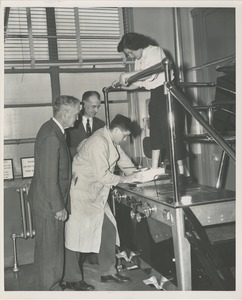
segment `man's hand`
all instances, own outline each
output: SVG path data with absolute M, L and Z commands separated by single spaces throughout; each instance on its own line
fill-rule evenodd
M 132 173 L 131 175 L 125 176 L 121 176 L 120 183 L 128 183 L 137 182 L 135 181 L 139 182 L 140 180 L 140 172 L 136 172 L 138 173 Z
M 63 211 L 57 212 L 56 211 L 55 218 L 61 221 L 65 221 L 67 218 L 67 213 L 66 209 L 61 210 Z

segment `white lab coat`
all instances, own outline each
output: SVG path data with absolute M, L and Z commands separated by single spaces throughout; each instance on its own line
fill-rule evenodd
M 132 162 L 119 145 L 114 145 L 108 128 L 105 127 L 95 132 L 92 136 L 79 144 L 77 153 L 73 161 L 72 170 L 73 174 L 70 192 L 71 202 L 71 213 L 65 227 L 65 246 L 72 251 L 87 252 L 99 252 L 101 240 L 102 226 L 105 213 L 117 230 L 116 222 L 114 217 L 107 202 L 111 186 L 117 185 L 120 180 L 120 176 L 113 174 L 116 163 L 126 174 L 130 174 L 136 169 Z M 116 238 L 116 243 L 119 247 L 119 236 L 117 231 Z

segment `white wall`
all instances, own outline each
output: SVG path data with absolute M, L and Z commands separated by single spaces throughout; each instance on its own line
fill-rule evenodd
M 60 78 L 61 94 L 67 94 L 72 95 L 80 99 L 81 99 L 83 93 L 88 90 L 95 90 L 99 92 L 101 96 L 101 100 L 104 100 L 102 89 L 111 85 L 114 80 L 118 79 L 120 73 L 100 73 L 91 73 L 87 74 L 83 73 L 61 73 Z M 116 103 L 114 104 L 110 104 L 110 120 L 112 120 L 114 116 L 118 113 L 128 115 L 128 103 Z M 118 100 L 127 101 L 127 92 L 115 92 L 117 93 L 111 92 L 113 93 L 109 93 L 109 99 L 114 102 Z M 105 120 L 105 114 L 104 105 L 102 105 L 97 115 L 101 119 Z
M 174 58 L 175 51 L 174 38 L 174 31 L 173 12 L 172 8 L 160 7 L 144 7 L 140 8 L 133 8 L 134 31 L 151 37 L 155 39 L 164 50 L 168 50 Z

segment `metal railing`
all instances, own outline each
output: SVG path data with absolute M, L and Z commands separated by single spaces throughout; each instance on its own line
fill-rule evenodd
M 21 238 L 25 239 L 32 238 L 35 236 L 35 231 L 33 227 L 33 223 L 30 205 L 28 201 L 26 200 L 28 193 L 29 189 L 29 185 L 22 185 L 24 186 L 20 186 L 17 190 L 20 196 L 20 207 L 21 213 L 22 229 L 22 233 L 19 234 L 15 233 L 12 234 L 11 237 L 13 241 L 13 259 L 14 257 L 13 270 L 14 272 L 18 272 L 19 270 L 17 256 L 17 249 L 16 240 L 17 238 Z
M 169 125 L 169 137 L 171 164 L 171 172 L 174 184 L 173 185 L 175 200 L 177 202 L 179 202 L 180 197 L 178 185 L 178 168 L 176 163 L 175 124 L 174 112 L 173 105 L 173 101 L 177 101 L 184 107 L 187 112 L 195 118 L 198 122 L 207 132 L 211 136 L 211 140 L 216 143 L 222 148 L 225 153 L 222 156 L 226 154 L 233 159 L 235 163 L 235 151 L 227 141 L 212 127 L 210 123 L 205 120 L 200 114 L 189 102 L 186 98 L 177 88 L 171 80 L 172 63 L 169 59 L 165 58 L 162 62 L 148 68 L 135 74 L 127 79 L 127 84 L 129 85 L 137 81 L 142 78 L 155 74 L 162 72 L 165 72 L 165 91 L 167 103 L 167 109 Z M 115 88 L 111 86 L 103 88 L 105 108 L 106 118 L 106 124 L 110 123 L 109 111 L 108 98 L 108 93 L 112 91 L 124 91 L 125 88 L 120 89 L 120 87 Z M 182 87 L 212 87 L 216 86 L 216 83 L 198 83 L 194 82 L 188 83 L 189 82 L 179 83 Z M 219 172 L 219 176 L 221 176 L 222 172 Z M 210 122 L 212 118 L 210 115 Z

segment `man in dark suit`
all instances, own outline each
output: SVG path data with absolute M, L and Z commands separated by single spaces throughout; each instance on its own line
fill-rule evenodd
M 70 128 L 66 130 L 66 138 L 68 146 L 70 150 L 72 160 L 77 152 L 77 147 L 85 138 L 89 137 L 92 133 L 101 128 L 105 126 L 105 122 L 100 119 L 95 117 L 99 109 L 101 104 L 100 95 L 97 91 L 87 91 L 82 95 L 83 108 L 80 113 L 78 121 L 76 121 L 74 127 Z
M 56 291 L 61 290 L 59 283 L 63 275 L 64 261 L 64 223 L 67 218 L 69 195 L 71 176 L 71 162 L 69 153 L 65 138 L 65 129 L 73 126 L 78 117 L 80 109 L 80 104 L 79 99 L 71 96 L 61 96 L 56 99 L 53 105 L 54 116 L 42 125 L 36 137 L 34 155 L 35 160 L 34 175 L 31 184 L 28 196 L 28 200 L 31 206 L 33 215 L 35 230 L 34 279 L 34 289 L 44 291 Z

